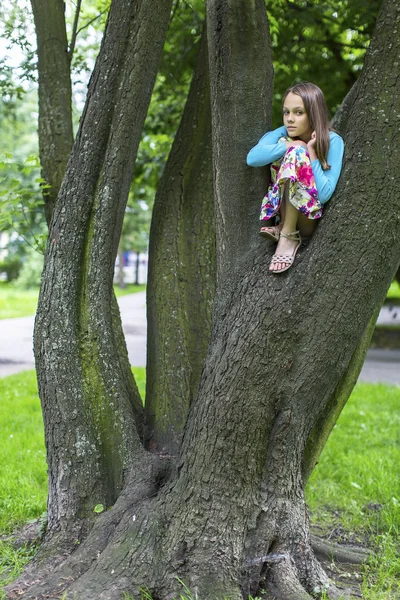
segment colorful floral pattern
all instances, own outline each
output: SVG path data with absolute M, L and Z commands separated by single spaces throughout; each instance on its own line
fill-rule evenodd
M 323 209 L 318 197 L 314 176 L 308 151 L 305 147 L 295 146 L 290 146 L 283 157 L 271 164 L 271 183 L 267 193 L 263 200 L 260 218 L 262 220 L 267 220 L 274 216 L 278 215 L 284 190 L 285 183 L 289 180 L 289 200 L 294 207 L 310 219 L 319 219 L 322 215 Z M 280 138 L 279 142 L 284 141 L 292 141 L 291 138 Z

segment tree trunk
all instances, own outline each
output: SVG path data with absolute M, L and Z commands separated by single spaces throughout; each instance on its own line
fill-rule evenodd
M 196 392 L 208 345 L 211 325 L 211 311 L 215 286 L 215 245 L 211 137 L 211 119 L 206 35 L 203 34 L 196 70 L 182 120 L 179 128 L 155 199 L 150 237 L 147 310 L 148 321 L 146 411 L 148 444 L 152 448 L 176 454 L 180 445 L 183 429 L 191 402 Z
M 136 252 L 135 265 L 135 285 L 139 285 L 139 277 L 140 259 L 140 252 Z
M 266 169 L 256 172 L 246 166 L 245 158 L 249 149 L 258 139 L 260 132 L 270 129 L 273 73 L 268 24 L 264 2 L 256 0 L 249 7 L 241 0 L 207 0 L 208 37 L 213 130 L 213 147 L 216 229 L 218 243 L 217 262 L 217 277 L 219 284 L 225 277 L 232 278 L 245 254 L 249 251 L 249 243 L 255 248 L 257 240 L 253 234 L 262 198 L 266 190 Z
M 171 2 L 155 2 L 150 5 L 144 1 L 114 0 L 110 12 L 104 39 L 89 87 L 86 105 L 55 211 L 50 232 L 35 330 L 35 351 L 40 396 L 42 400 L 49 470 L 48 539 L 56 538 L 69 544 L 84 536 L 92 518 L 94 505 L 112 506 L 121 491 L 128 467 L 141 455 L 142 404 L 131 373 L 117 305 L 112 290 L 115 259 L 138 145 L 160 58 L 169 18 Z
M 345 123 L 346 156 L 340 183 L 311 242 L 300 251 L 295 266 L 283 275 L 268 274 L 267 268 L 274 246 L 258 239 L 256 221 L 252 232 L 243 221 L 244 233 L 229 226 L 234 220 L 229 208 L 229 182 L 232 176 L 241 190 L 248 175 L 238 176 L 245 156 L 233 151 L 236 130 L 249 112 L 260 119 L 253 137 L 257 138 L 265 126 L 252 103 L 260 107 L 252 86 L 246 82 L 235 108 L 235 123 L 228 132 L 221 113 L 215 122 L 214 165 L 216 176 L 216 210 L 218 285 L 209 348 L 196 397 L 190 408 L 177 464 L 168 458 L 138 450 L 124 488 L 112 509 L 100 517 L 84 544 L 56 570 L 25 593 L 25 598 L 42 598 L 46 594 L 59 598 L 65 588 L 69 600 L 119 600 L 124 592 L 137 595 L 145 585 L 156 599 L 170 600 L 182 592 L 178 578 L 203 600 L 228 597 L 237 600 L 250 591 L 256 593 L 260 579 L 271 597 L 289 600 L 311 600 L 316 587 L 327 586 L 329 598 L 338 598 L 338 590 L 331 585 L 312 552 L 304 495 L 304 480 L 337 414 L 336 407 L 344 404 L 360 366 L 361 339 L 368 331 L 398 266 L 400 247 L 400 205 L 396 176 L 400 150 L 395 142 L 400 84 L 398 69 L 400 11 L 395 0 L 385 0 L 356 90 L 348 101 Z M 225 64 L 238 64 L 225 51 L 233 36 L 243 36 L 240 50 L 232 39 L 232 55 L 248 52 L 262 33 L 262 2 L 221 1 L 209 4 L 208 27 L 212 53 L 220 67 L 211 71 L 212 99 L 228 93 Z M 227 247 L 235 259 L 235 277 L 229 273 Z M 376 206 L 376 198 L 382 197 L 382 180 L 385 184 L 385 201 Z M 323 435 L 315 434 L 318 422 L 323 424 Z M 251 211 L 258 209 L 259 197 L 254 197 Z M 245 251 L 244 237 L 250 236 L 249 251 Z M 231 242 L 232 232 L 238 232 L 239 241 Z M 236 191 L 231 202 L 239 206 Z M 220 111 L 213 100 L 213 113 Z M 230 18 L 236 14 L 236 29 Z M 236 8 L 243 7 L 239 20 Z M 254 78 L 260 73 L 254 65 Z M 225 25 L 230 32 L 225 38 Z
M 120 288 L 124 288 L 126 284 L 125 283 L 124 264 L 124 260 L 122 247 L 120 244 L 118 251 L 118 259 L 117 280 L 117 284 Z
M 39 81 L 39 153 L 42 170 L 42 177 L 50 187 L 44 191 L 45 210 L 46 220 L 49 225 L 73 143 L 72 108 L 72 98 L 70 74 L 70 58 L 65 23 L 65 5 L 63 0 L 31 0 L 37 39 L 38 69 Z

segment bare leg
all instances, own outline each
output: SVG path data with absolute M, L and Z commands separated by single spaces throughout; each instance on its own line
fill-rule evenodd
M 282 233 L 287 234 L 300 230 L 300 234 L 306 236 L 310 236 L 315 228 L 315 221 L 309 219 L 300 213 L 290 202 L 288 198 L 288 190 L 289 182 L 286 182 L 283 196 L 281 209 Z M 299 242 L 280 236 L 276 251 L 276 254 L 283 255 L 292 255 Z M 270 265 L 270 271 L 279 271 L 287 267 L 288 263 L 279 263 Z

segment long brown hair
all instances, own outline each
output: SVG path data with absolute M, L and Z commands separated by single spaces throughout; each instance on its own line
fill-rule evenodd
M 330 143 L 330 124 L 329 115 L 324 95 L 321 89 L 317 86 L 308 82 L 301 82 L 287 89 L 283 98 L 283 104 L 289 92 L 298 95 L 303 99 L 305 110 L 309 119 L 312 130 L 316 132 L 316 139 L 315 152 L 322 165 L 323 169 L 330 169 L 330 165 L 326 162 Z

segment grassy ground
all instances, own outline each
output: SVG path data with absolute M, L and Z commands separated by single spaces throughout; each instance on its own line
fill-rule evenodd
M 307 488 L 307 499 L 312 515 L 312 521 L 340 541 L 367 544 L 375 550 L 376 555 L 363 569 L 363 592 L 365 600 L 393 600 L 400 597 L 400 555 L 399 551 L 400 531 L 400 479 L 398 473 L 400 458 L 400 387 L 377 384 L 358 384 L 331 435 Z M 2 434 L 0 438 L 0 535 L 8 533 L 30 520 L 39 518 L 44 513 L 46 504 L 46 467 L 44 453 L 42 420 L 37 396 L 35 375 L 33 371 L 0 379 L 0 417 Z M 0 579 L 12 580 L 33 553 L 28 549 L 14 550 L 9 542 L 0 542 Z M 135 368 L 134 372 L 143 396 L 146 371 L 142 368 Z
M 387 298 L 388 299 L 400 299 L 400 285 L 397 281 L 393 281 L 388 291 Z
M 366 600 L 387 600 L 400 597 L 400 480 L 398 472 L 400 461 L 400 386 L 389 386 L 381 384 L 366 384 L 358 383 L 333 431 L 307 487 L 307 501 L 312 513 L 312 521 L 331 533 L 339 540 L 363 544 L 367 540 L 377 553 L 370 565 L 365 567 L 363 593 Z
M 0 282 L 0 319 L 28 316 L 35 314 L 36 310 L 38 294 L 38 290 L 20 290 L 14 287 L 10 283 Z
M 12 284 L 4 282 L 0 282 L 0 319 L 30 316 L 35 314 L 36 310 L 38 295 L 38 290 L 27 290 L 16 288 Z M 140 285 L 128 284 L 124 289 L 114 286 L 115 293 L 117 297 L 145 290 L 146 285 Z

